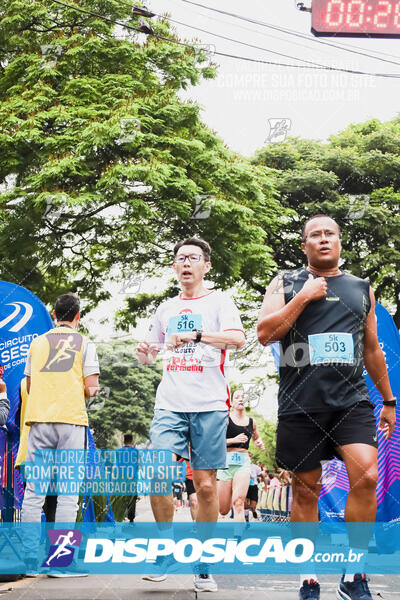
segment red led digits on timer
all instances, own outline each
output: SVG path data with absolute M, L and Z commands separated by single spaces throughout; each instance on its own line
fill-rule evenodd
M 347 10 L 346 23 L 351 27 L 357 27 L 363 24 L 364 18 L 365 7 L 365 3 L 361 0 L 352 0 L 348 5 Z
M 341 0 L 331 0 L 328 4 L 326 22 L 331 26 L 338 26 L 343 24 L 345 16 L 346 3 Z
M 376 4 L 372 4 L 366 0 L 331 0 L 326 4 L 325 23 L 329 28 L 340 27 L 348 29 L 350 31 L 359 28 L 371 28 L 376 31 L 383 31 L 393 27 L 400 31 L 400 1 L 394 3 L 389 0 L 379 0 Z
M 381 0 L 378 4 L 378 8 L 384 9 L 376 13 L 373 21 L 377 28 L 384 28 L 388 26 L 389 22 L 387 18 L 392 11 L 392 3 L 387 0 Z

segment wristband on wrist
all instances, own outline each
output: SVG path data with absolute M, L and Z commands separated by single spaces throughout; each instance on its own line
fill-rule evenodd
M 397 400 L 394 396 L 392 399 L 388 400 L 383 400 L 383 406 L 386 406 L 395 407 L 397 403 Z
M 5 399 L 7 399 L 7 392 L 0 392 L 0 400 Z
M 192 331 L 196 332 L 196 337 L 194 341 L 195 343 L 199 343 L 201 341 L 202 335 L 202 331 L 200 330 L 194 330 Z

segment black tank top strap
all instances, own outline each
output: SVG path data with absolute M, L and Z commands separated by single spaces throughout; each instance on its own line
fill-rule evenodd
M 227 439 L 233 438 L 242 433 L 245 433 L 247 436 L 247 442 L 244 442 L 232 444 L 229 445 L 229 448 L 235 448 L 248 449 L 249 447 L 250 440 L 253 434 L 253 420 L 250 416 L 249 422 L 246 426 L 235 424 L 229 415 L 228 427 L 226 435 Z

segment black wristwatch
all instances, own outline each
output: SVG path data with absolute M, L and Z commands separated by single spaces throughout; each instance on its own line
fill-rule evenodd
M 394 397 L 390 400 L 383 400 L 383 405 L 386 406 L 395 407 L 397 403 L 397 399 Z
M 195 329 L 192 331 L 196 332 L 196 337 L 194 341 L 195 343 L 199 343 L 201 341 L 202 335 L 202 330 L 197 330 Z

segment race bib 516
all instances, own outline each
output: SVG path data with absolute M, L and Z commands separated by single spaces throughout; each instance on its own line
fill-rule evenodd
M 170 317 L 168 324 L 167 332 L 167 336 L 176 333 L 184 333 L 196 330 L 202 329 L 202 314 L 189 314 L 185 313 L 177 316 Z

